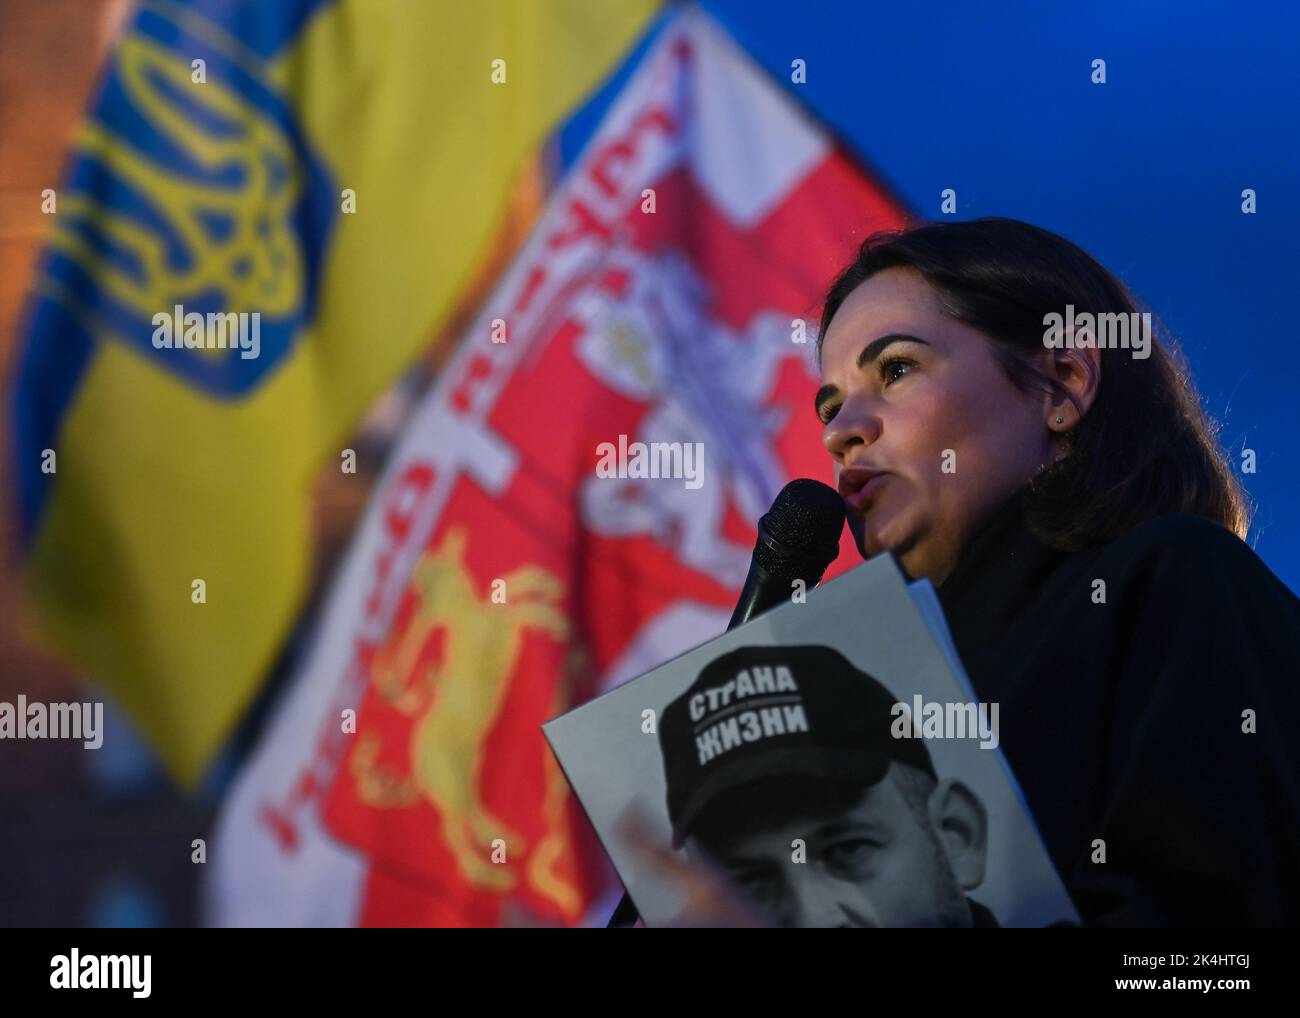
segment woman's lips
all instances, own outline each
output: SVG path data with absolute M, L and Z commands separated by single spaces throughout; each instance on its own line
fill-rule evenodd
M 846 506 L 853 512 L 864 514 L 874 500 L 882 484 L 888 479 L 888 475 L 880 474 L 873 477 L 856 492 L 846 500 Z
M 888 473 L 862 468 L 850 468 L 843 471 L 840 478 L 840 491 L 845 500 L 846 508 L 850 514 L 863 514 L 875 498 L 881 486 L 888 478 Z

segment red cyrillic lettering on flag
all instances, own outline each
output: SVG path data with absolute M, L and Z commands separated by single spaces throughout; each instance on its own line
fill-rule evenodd
M 544 266 L 535 266 L 530 271 L 520 296 L 515 305 L 515 311 L 521 314 L 525 314 L 530 310 L 533 299 L 548 275 Z
M 567 215 L 565 227 L 550 236 L 549 243 L 552 249 L 558 249 L 573 245 L 583 240 L 592 240 L 607 241 L 611 236 L 609 223 L 605 222 L 582 199 L 573 199 L 567 205 Z
M 490 359 L 482 355 L 477 355 L 469 361 L 463 377 L 452 393 L 451 401 L 456 410 L 463 414 L 469 413 L 473 407 L 473 402 L 483 382 L 492 375 L 494 365 Z
M 370 592 L 366 601 L 366 618 L 372 618 L 378 611 L 386 592 L 394 558 L 409 536 L 410 528 L 421 501 L 431 489 L 435 478 L 435 468 L 427 462 L 417 461 L 406 466 L 386 496 L 387 500 L 383 516 L 384 526 L 384 541 L 380 551 L 376 557 Z
M 637 152 L 637 146 L 646 142 L 645 136 L 653 127 L 665 136 L 669 136 L 675 131 L 675 122 L 670 112 L 662 108 L 646 110 L 636 118 L 628 137 L 617 139 L 598 150 L 590 170 L 590 178 L 607 197 L 615 198 L 628 186 L 626 171 L 633 162 Z M 642 186 L 647 186 L 647 182 L 642 182 Z M 642 188 L 637 188 L 638 196 Z

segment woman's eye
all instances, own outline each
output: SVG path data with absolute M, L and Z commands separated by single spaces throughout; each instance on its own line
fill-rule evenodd
M 904 358 L 890 358 L 880 364 L 880 372 L 886 386 L 891 384 L 909 372 L 914 363 Z
M 886 388 L 909 373 L 916 363 L 907 358 L 899 357 L 892 357 L 880 362 L 877 367 Z M 818 413 L 819 418 L 824 426 L 829 424 L 839 410 L 839 404 L 827 404 Z

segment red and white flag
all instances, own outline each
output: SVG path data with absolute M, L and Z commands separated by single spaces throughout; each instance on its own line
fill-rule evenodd
M 210 858 L 209 921 L 237 925 L 484 925 L 522 921 L 579 924 L 611 890 L 611 874 L 541 735 L 541 723 L 723 631 L 748 567 L 758 518 L 789 478 L 832 476 L 813 409 L 815 325 L 823 290 L 867 233 L 904 224 L 904 214 L 843 151 L 704 14 L 689 7 L 666 23 L 399 441 L 325 606 L 299 674 L 229 797 Z M 860 561 L 847 533 L 832 576 Z

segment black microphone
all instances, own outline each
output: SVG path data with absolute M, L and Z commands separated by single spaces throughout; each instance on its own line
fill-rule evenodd
M 768 513 L 760 519 L 751 565 L 736 607 L 727 628 L 732 629 L 791 597 L 795 580 L 802 580 L 806 589 L 815 586 L 838 554 L 840 537 L 846 516 L 843 498 L 830 486 L 815 480 L 802 478 L 789 482 L 778 495 Z
M 751 565 L 727 630 L 733 629 L 791 597 L 795 580 L 802 580 L 806 589 L 814 587 L 837 556 L 846 516 L 843 498 L 833 488 L 816 480 L 801 478 L 790 482 L 781 490 L 768 512 L 760 520 Z M 626 891 L 607 924 L 607 929 L 632 926 L 640 916 Z

